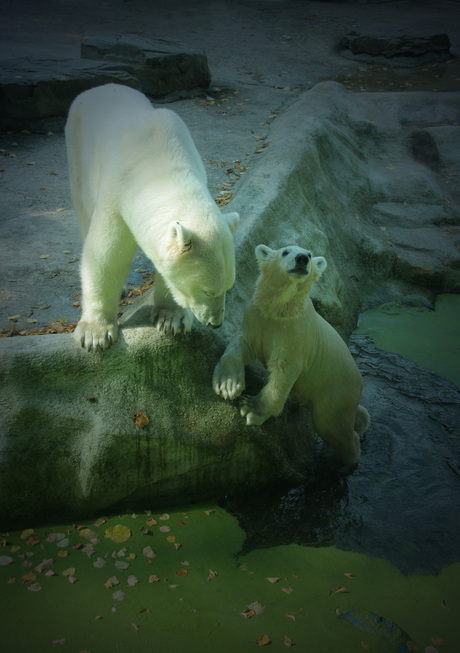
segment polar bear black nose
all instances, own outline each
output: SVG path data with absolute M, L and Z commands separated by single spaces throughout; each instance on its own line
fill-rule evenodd
M 298 254 L 295 258 L 296 264 L 306 266 L 308 263 L 311 257 L 311 255 L 302 254 Z

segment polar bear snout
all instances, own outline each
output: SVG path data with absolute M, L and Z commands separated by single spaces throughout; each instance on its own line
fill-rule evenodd
M 296 255 L 294 261 L 295 265 L 289 272 L 295 274 L 308 275 L 310 271 L 310 263 L 312 256 L 310 252 L 301 253 Z

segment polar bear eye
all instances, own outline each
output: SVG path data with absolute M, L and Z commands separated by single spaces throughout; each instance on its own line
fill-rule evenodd
M 289 254 L 288 250 L 284 250 L 282 253 L 283 258 L 284 257 L 288 255 Z
M 209 297 L 213 296 L 213 293 L 212 292 L 204 291 L 203 291 L 206 296 Z

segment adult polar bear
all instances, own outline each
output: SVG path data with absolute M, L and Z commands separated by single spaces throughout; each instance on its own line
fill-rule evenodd
M 233 234 L 240 218 L 237 213 L 222 215 L 208 190 L 205 169 L 187 127 L 175 113 L 167 109 L 154 109 L 144 94 L 124 86 L 109 84 L 84 92 L 75 99 L 70 109 L 65 131 L 72 197 L 79 220 L 83 246 L 81 270 L 82 290 L 82 315 L 76 330 L 76 338 L 88 351 L 106 348 L 116 340 L 118 331 L 117 318 L 118 301 L 136 249 L 139 245 L 155 266 L 154 301 L 151 321 L 163 332 L 189 332 L 194 314 L 202 324 L 219 327 L 224 319 L 225 294 L 235 281 Z
M 285 247 L 275 251 L 264 245 L 258 245 L 255 251 L 261 271 L 253 298 L 246 309 L 242 329 L 234 335 L 214 371 L 213 386 L 215 392 L 227 399 L 236 399 L 245 388 L 245 366 L 256 358 L 266 366 L 269 380 L 256 397 L 243 396 L 240 402 L 240 410 L 248 425 L 260 425 L 271 416 L 280 414 L 290 393 L 302 404 L 310 407 L 313 421 L 317 433 L 333 450 L 338 460 L 347 465 L 356 463 L 360 455 L 360 438 L 366 430 L 369 422 L 369 413 L 359 404 L 363 385 L 362 377 L 345 343 L 336 331 L 315 310 L 309 295 L 314 282 L 326 268 L 328 262 L 322 257 L 312 257 L 311 252 L 296 246 Z

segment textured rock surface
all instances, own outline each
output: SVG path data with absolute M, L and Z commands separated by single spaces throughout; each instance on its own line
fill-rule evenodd
M 205 53 L 194 51 L 180 42 L 157 38 L 152 38 L 130 34 L 122 34 L 108 37 L 84 37 L 81 46 L 81 57 L 88 59 L 93 59 L 132 65 L 132 72 L 140 82 L 140 89 L 148 95 L 153 97 L 164 96 L 180 90 L 190 90 L 208 87 L 211 79 Z
M 160 97 L 183 91 L 207 87 L 211 81 L 205 53 L 190 51 L 181 43 L 164 39 L 154 39 L 132 35 L 120 35 L 103 37 L 85 37 L 82 41 L 81 52 L 83 59 L 62 59 L 18 58 L 0 62 L 0 129 L 16 129 L 53 130 L 62 129 L 71 103 L 78 94 L 90 88 L 110 82 L 121 83 L 141 90 L 148 95 Z
M 450 57 L 450 41 L 447 34 L 437 34 L 430 36 L 402 35 L 369 35 L 352 33 L 347 35 L 340 41 L 339 48 L 345 52 L 364 60 L 381 60 L 402 65 L 417 65 L 440 61 L 447 61 Z

